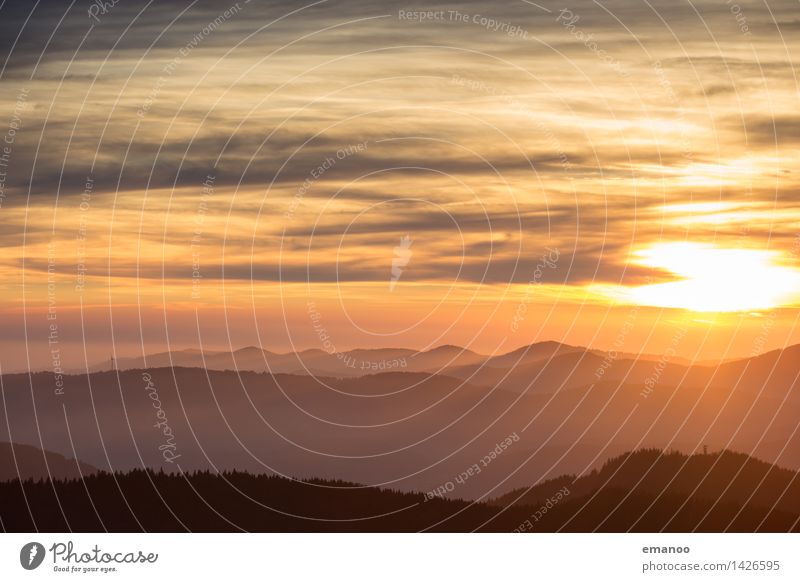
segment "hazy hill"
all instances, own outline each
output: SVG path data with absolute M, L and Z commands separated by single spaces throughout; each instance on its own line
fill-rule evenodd
M 277 373 L 307 374 L 336 377 L 352 377 L 393 370 L 437 372 L 451 366 L 471 364 L 485 360 L 486 356 L 455 346 L 442 346 L 425 351 L 392 348 L 358 349 L 332 354 L 320 349 L 315 349 L 279 354 L 251 346 L 230 352 L 220 351 L 180 350 L 159 353 L 137 358 L 119 358 L 112 367 L 111 359 L 91 367 L 91 371 L 121 370 L 177 366 L 205 368 L 213 370 L 232 370 Z
M 543 341 L 519 348 L 508 353 L 493 355 L 480 354 L 459 346 L 445 345 L 422 351 L 400 348 L 355 349 L 338 353 L 329 353 L 321 349 L 309 349 L 296 352 L 276 353 L 253 346 L 230 351 L 188 349 L 150 354 L 145 357 L 119 358 L 113 364 L 110 359 L 91 366 L 90 372 L 166 367 L 196 367 L 217 370 L 230 370 L 317 375 L 335 377 L 353 377 L 391 370 L 442 373 L 462 378 L 469 376 L 476 370 L 482 370 L 481 382 L 491 382 L 508 370 L 536 364 L 545 364 L 552 359 L 569 354 L 590 355 L 603 359 L 607 354 L 602 351 L 550 341 Z M 660 355 L 619 353 L 615 355 L 614 360 L 637 360 L 641 362 L 658 361 Z M 691 365 L 687 360 L 674 357 L 670 361 L 683 365 Z
M 71 479 L 97 472 L 97 468 L 74 459 L 69 459 L 59 454 L 47 451 L 43 451 L 33 446 L 0 442 L 0 481 L 6 481 L 18 478 L 25 479 L 42 479 L 50 477 L 54 479 Z
M 174 470 L 244 470 L 310 477 L 335 478 L 410 491 L 427 491 L 451 480 L 482 459 L 513 433 L 519 439 L 450 495 L 470 498 L 493 496 L 563 474 L 581 473 L 612 456 L 644 447 L 673 448 L 684 452 L 735 450 L 790 469 L 800 469 L 800 436 L 796 430 L 800 398 L 795 381 L 799 364 L 792 349 L 743 362 L 733 362 L 714 368 L 668 364 L 649 394 L 643 394 L 644 378 L 653 373 L 654 362 L 614 361 L 600 380 L 588 384 L 601 360 L 593 354 L 574 352 L 508 370 L 510 380 L 484 386 L 443 374 L 397 371 L 347 378 L 170 368 L 65 376 L 64 394 L 56 397 L 52 373 L 4 375 L 4 402 L 0 430 L 29 445 L 42 443 L 45 449 L 71 456 L 70 434 L 78 457 L 104 470 L 124 470 L 144 466 Z M 166 462 L 159 448 L 166 445 L 152 397 L 157 397 L 180 457 L 175 463 Z

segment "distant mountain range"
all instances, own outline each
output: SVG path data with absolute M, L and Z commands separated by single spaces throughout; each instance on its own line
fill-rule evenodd
M 189 349 L 156 353 L 141 357 L 110 359 L 91 366 L 89 372 L 167 367 L 194 367 L 212 370 L 230 370 L 340 377 L 353 377 L 389 371 L 402 371 L 435 373 L 470 366 L 492 369 L 506 369 L 510 367 L 529 364 L 571 353 L 580 354 L 587 353 L 602 358 L 608 357 L 609 352 L 570 345 L 553 341 L 545 341 L 522 347 L 508 353 L 497 355 L 484 355 L 455 345 L 445 345 L 424 351 L 400 348 L 357 349 L 341 352 L 330 353 L 321 349 L 311 349 L 295 352 L 277 353 L 251 346 L 233 351 L 220 351 Z M 657 361 L 661 356 L 649 354 L 613 353 L 614 359 L 637 359 L 641 361 Z M 718 362 L 693 362 L 672 356 L 671 361 L 685 365 L 712 365 Z M 72 373 L 85 373 L 87 370 L 73 370 Z
M 311 478 L 338 479 L 407 491 L 430 491 L 452 481 L 477 464 L 480 470 L 446 493 L 445 497 L 489 498 L 566 474 L 585 474 L 610 457 L 643 448 L 670 449 L 688 453 L 734 450 L 790 470 L 800 469 L 800 438 L 797 415 L 800 405 L 800 346 L 712 366 L 687 364 L 676 360 L 602 355 L 591 350 L 547 342 L 491 358 L 449 346 L 408 356 L 406 368 L 364 372 L 361 376 L 290 374 L 206 369 L 194 367 L 153 367 L 159 361 L 148 357 L 149 368 L 64 376 L 63 395 L 55 394 L 55 377 L 47 372 L 3 375 L 0 432 L 15 442 L 35 445 L 105 470 L 127 470 L 143 467 L 168 470 L 236 470 Z M 357 350 L 348 353 L 363 360 L 380 352 L 384 360 L 402 357 L 403 350 Z M 499 455 L 491 453 L 513 435 Z
M 98 472 L 97 468 L 74 459 L 69 459 L 59 454 L 42 450 L 33 446 L 0 442 L 0 481 L 6 481 L 14 479 L 40 479 L 51 478 L 55 480 L 66 480 L 78 478 Z

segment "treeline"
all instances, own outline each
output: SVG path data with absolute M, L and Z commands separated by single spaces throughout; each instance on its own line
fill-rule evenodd
M 341 481 L 312 480 L 306 481 L 238 472 L 180 474 L 138 470 L 122 473 L 98 473 L 82 479 L 9 481 L 0 483 L 0 525 L 8 532 L 141 532 L 224 532 L 247 531 L 272 532 L 414 532 L 418 531 L 461 532 L 640 531 L 644 532 L 731 531 L 798 531 L 798 495 L 796 473 L 738 454 L 725 452 L 707 455 L 664 454 L 656 450 L 644 450 L 616 457 L 599 469 L 581 477 L 563 476 L 525 490 L 517 490 L 487 503 L 434 498 L 426 501 L 424 494 L 369 487 Z

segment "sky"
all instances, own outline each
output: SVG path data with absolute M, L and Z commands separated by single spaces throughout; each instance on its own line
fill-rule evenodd
M 550 340 L 628 352 L 675 353 L 698 360 L 746 356 L 800 342 L 800 202 L 798 74 L 800 7 L 797 1 L 757 2 L 474 2 L 426 3 L 345 1 L 297 2 L 262 1 L 64 2 L 0 2 L 0 201 L 1 371 L 35 368 L 79 369 L 100 359 L 184 348 L 235 349 L 254 344 L 277 352 L 323 347 L 324 335 L 336 350 L 389 346 L 425 349 L 451 343 L 485 353 L 505 352 L 536 341 Z

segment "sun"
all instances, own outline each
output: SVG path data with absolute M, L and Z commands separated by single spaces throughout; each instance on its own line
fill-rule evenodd
M 783 253 L 773 250 L 729 248 L 708 244 L 685 242 L 655 244 L 635 252 L 633 261 L 638 265 L 671 272 L 676 280 L 634 287 L 604 289 L 605 293 L 635 304 L 672 308 L 679 308 L 700 312 L 731 312 L 767 310 L 794 304 L 800 300 L 800 269 L 789 266 Z

